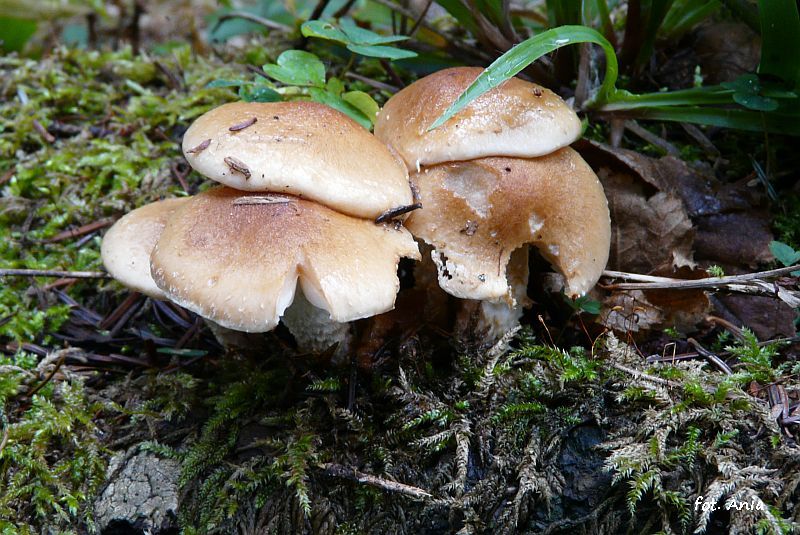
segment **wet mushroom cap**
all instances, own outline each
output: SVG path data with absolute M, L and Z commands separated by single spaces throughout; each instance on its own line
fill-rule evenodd
M 406 169 L 396 156 L 368 131 L 343 114 L 327 106 L 315 102 L 296 101 L 272 103 L 229 103 L 215 108 L 198 118 L 186 132 L 183 141 L 183 151 L 192 167 L 205 176 L 235 189 L 246 191 L 270 191 L 312 199 L 345 214 L 372 219 L 393 208 L 411 204 L 412 200 Z
M 346 322 L 391 310 L 399 287 L 396 271 L 400 256 L 419 258 L 417 245 L 406 230 L 344 215 L 312 201 L 274 193 L 258 194 L 217 187 L 197 195 L 179 209 L 169 221 L 151 256 L 151 273 L 156 283 L 171 300 L 227 328 L 250 332 L 264 332 L 272 329 L 293 300 L 298 282 L 308 300 L 317 307 L 328 311 L 333 321 Z
M 547 154 L 570 144 L 580 136 L 581 124 L 577 115 L 558 95 L 543 87 L 515 78 L 510 79 L 479 97 L 441 126 L 429 132 L 428 128 L 481 73 L 482 69 L 475 67 L 458 67 L 439 71 L 423 78 L 408 86 L 389 99 L 378 115 L 375 125 L 375 135 L 399 153 L 410 170 L 443 162 L 468 160 L 492 156 L 534 157 Z
M 130 288 L 156 299 L 165 300 L 165 294 L 157 287 L 150 274 L 150 255 L 168 219 L 175 210 L 186 202 L 187 198 L 175 198 L 155 202 L 133 210 L 120 219 L 106 232 L 101 245 L 101 257 L 107 271 L 118 281 Z
M 405 225 L 415 236 L 435 247 L 432 256 L 438 267 L 440 286 L 458 298 L 495 300 L 506 299 L 510 292 L 505 270 L 511 253 L 524 244 L 532 244 L 546 260 L 565 277 L 567 295 L 582 296 L 596 283 L 607 263 L 610 243 L 610 219 L 607 201 L 599 180 L 587 163 L 572 148 L 564 148 L 549 155 L 532 159 L 510 158 L 487 158 L 436 165 L 411 176 L 424 209 L 412 212 Z

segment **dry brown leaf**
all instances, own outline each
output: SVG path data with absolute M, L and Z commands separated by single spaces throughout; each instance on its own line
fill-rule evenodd
M 769 249 L 769 244 L 773 238 L 769 225 L 768 216 L 762 212 L 735 212 L 724 214 L 707 216 L 696 219 L 697 231 L 695 241 L 695 251 L 698 259 L 705 259 L 712 263 L 725 264 L 740 267 L 755 268 L 760 264 L 774 260 L 773 256 Z
M 693 265 L 692 257 L 693 227 L 680 199 L 670 194 L 661 192 L 648 196 L 642 186 L 630 175 L 614 172 L 602 167 L 597 173 L 604 186 L 609 201 L 612 223 L 612 236 L 609 269 L 647 274 L 670 266 Z

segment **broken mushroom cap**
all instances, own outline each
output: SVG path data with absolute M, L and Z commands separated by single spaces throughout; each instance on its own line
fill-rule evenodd
M 432 256 L 438 268 L 440 286 L 450 294 L 463 299 L 498 300 L 513 301 L 505 270 L 512 252 L 525 244 L 531 244 L 564 276 L 567 294 L 574 297 L 585 294 L 598 280 L 608 260 L 610 240 L 610 219 L 607 201 L 600 182 L 592 170 L 573 149 L 564 148 L 554 153 L 535 159 L 505 158 L 488 158 L 437 165 L 411 176 L 424 209 L 412 212 L 405 225 L 414 235 L 435 247 Z
M 164 293 L 157 287 L 150 274 L 150 255 L 168 219 L 178 207 L 182 206 L 188 200 L 185 198 L 175 198 L 155 202 L 141 207 L 130 212 L 117 221 L 106 233 L 102 241 L 101 250 L 101 257 L 107 271 L 117 280 L 129 288 L 159 300 L 165 299 Z
M 389 99 L 378 115 L 375 125 L 375 135 L 399 153 L 410 170 L 417 170 L 421 167 L 449 161 L 460 161 L 492 156 L 534 157 L 547 154 L 570 144 L 580 136 L 581 123 L 575 112 L 557 95 L 548 89 L 513 77 L 480 96 L 441 126 L 429 132 L 427 130 L 433 123 L 480 74 L 482 69 L 475 67 L 458 67 L 439 71 L 423 78 L 408 86 Z
M 227 328 L 250 332 L 265 332 L 275 327 L 285 310 L 293 301 L 298 281 L 305 296 L 314 306 L 326 310 L 334 321 L 347 322 L 392 309 L 399 284 L 396 271 L 400 256 L 420 258 L 416 244 L 406 229 L 346 216 L 317 203 L 286 195 L 247 193 L 219 186 L 198 195 L 177 210 L 166 226 L 151 256 L 151 273 L 156 283 L 171 300 Z
M 317 201 L 343 213 L 359 217 L 374 219 L 385 211 L 413 203 L 406 169 L 384 144 L 347 116 L 327 106 L 314 102 L 295 101 L 271 103 L 228 103 L 211 110 L 195 120 L 185 134 L 183 141 L 183 151 L 191 166 L 206 177 L 236 189 L 246 191 L 269 191 L 303 197 Z

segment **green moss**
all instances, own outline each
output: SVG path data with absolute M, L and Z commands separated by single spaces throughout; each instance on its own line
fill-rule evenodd
M 29 407 L 3 418 L 3 427 L 7 432 L 8 441 L 0 453 L 0 528 L 3 533 L 38 532 L 37 526 L 68 528 L 81 524 L 91 525 L 91 512 L 88 507 L 105 475 L 105 451 L 99 440 L 94 420 L 103 408 L 100 404 L 89 400 L 80 380 L 60 382 L 35 394 L 30 400 Z M 25 378 L 13 373 L 4 374 L 0 384 L 0 408 L 6 405 L 8 399 L 13 397 Z M 16 382 L 16 389 L 9 388 L 11 382 Z M 54 456 L 55 450 L 61 454 Z
M 9 268 L 99 270 L 99 238 L 77 246 L 74 239 L 51 243 L 46 242 L 60 232 L 108 217 L 116 217 L 136 206 L 160 197 L 184 194 L 170 175 L 170 164 L 180 162 L 179 140 L 183 126 L 211 107 L 234 96 L 227 90 L 203 88 L 212 79 L 230 72 L 231 68 L 208 63 L 191 56 L 185 48 L 176 50 L 171 58 L 161 60 L 169 69 L 183 73 L 187 89 L 170 89 L 150 58 L 133 55 L 130 50 L 103 53 L 61 49 L 41 62 L 10 57 L 0 58 L 0 68 L 4 81 L 0 98 L 0 162 L 6 162 L 0 173 L 12 172 L 0 199 L 0 267 Z M 55 331 L 64 317 L 64 307 L 38 306 L 25 294 L 35 280 L 7 277 L 0 293 L 0 318 L 13 318 L 0 327 L 0 337 L 22 342 L 43 342 L 46 332 Z M 36 128 L 34 121 L 45 127 L 61 128 L 54 143 L 47 142 Z M 76 296 L 87 290 L 96 290 L 93 283 L 80 283 L 72 292 Z M 192 174 L 187 180 L 196 185 L 201 178 Z

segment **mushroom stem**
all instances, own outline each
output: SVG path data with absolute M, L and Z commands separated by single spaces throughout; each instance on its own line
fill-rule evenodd
M 253 351 L 264 348 L 265 340 L 263 333 L 251 333 L 233 330 L 222 326 L 208 319 L 204 318 L 205 323 L 217 341 L 225 349 L 235 349 Z
M 347 354 L 352 346 L 353 336 L 350 323 L 341 323 L 332 319 L 329 312 L 313 305 L 306 297 L 300 288 L 298 288 L 294 301 L 285 311 L 281 320 L 295 338 L 299 350 L 303 352 L 322 352 L 334 345 L 339 344 L 335 352 L 335 357 L 341 357 Z
M 518 326 L 523 313 L 523 309 L 530 306 L 531 302 L 527 295 L 527 285 L 529 274 L 528 264 L 529 252 L 529 246 L 525 245 L 512 252 L 506 271 L 506 277 L 508 281 L 509 289 L 505 299 L 497 301 L 480 301 L 472 300 L 466 301 L 459 311 L 456 323 L 456 330 L 461 338 L 470 337 L 477 340 L 482 344 L 493 344 L 509 331 Z

